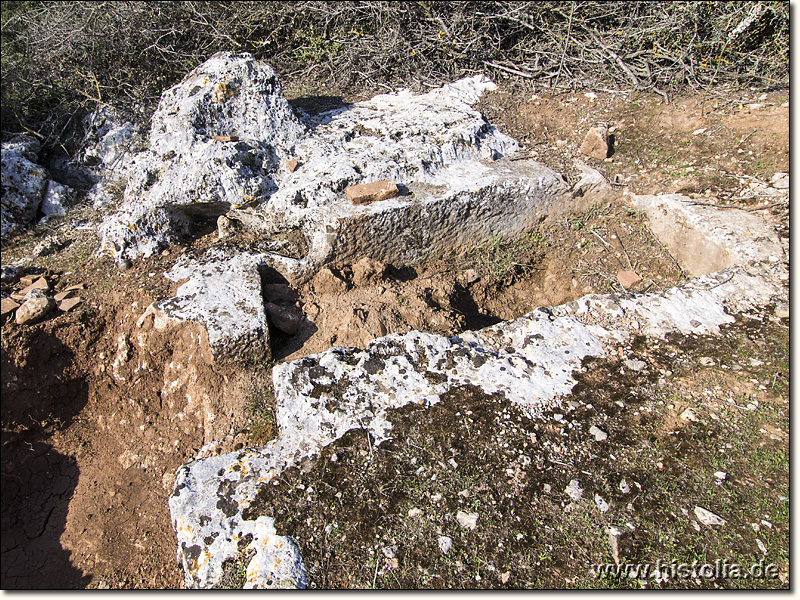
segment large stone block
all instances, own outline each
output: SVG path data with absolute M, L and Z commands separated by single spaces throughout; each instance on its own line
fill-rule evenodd
M 37 139 L 24 136 L 19 136 L 3 144 L 0 156 L 0 183 L 2 187 L 0 219 L 0 239 L 5 240 L 18 233 L 33 222 L 47 186 L 48 177 L 45 169 L 37 163 L 37 155 L 40 149 L 40 144 Z

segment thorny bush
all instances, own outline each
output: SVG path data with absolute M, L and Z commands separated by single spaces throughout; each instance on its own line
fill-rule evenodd
M 73 151 L 82 116 L 104 103 L 142 117 L 154 109 L 160 93 L 218 50 L 247 51 L 271 64 L 283 79 L 315 83 L 322 89 L 372 90 L 400 85 L 422 89 L 476 73 L 553 89 L 574 89 L 592 86 L 655 91 L 665 97 L 685 87 L 698 88 L 726 82 L 766 89 L 789 85 L 789 3 L 785 1 L 755 2 L 629 2 L 625 1 L 445 2 L 218 2 L 194 0 L 178 2 L 2 1 L 2 138 L 26 131 L 40 137 L 49 148 L 60 144 Z

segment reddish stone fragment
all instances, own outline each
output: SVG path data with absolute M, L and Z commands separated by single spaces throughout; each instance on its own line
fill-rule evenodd
M 622 285 L 626 289 L 639 282 L 643 280 L 638 274 L 633 271 L 620 270 L 617 275 L 618 280 Z
M 20 306 L 17 302 L 10 298 L 3 298 L 0 302 L 0 315 L 4 316 L 16 310 Z
M 41 277 L 23 289 L 20 293 L 23 297 L 28 294 L 31 290 L 36 289 L 41 289 L 46 291 L 50 289 L 49 285 L 44 277 Z
M 384 180 L 375 182 L 347 187 L 346 192 L 348 197 L 353 204 L 367 204 L 392 198 L 399 196 L 399 191 L 393 180 Z
M 82 302 L 82 298 L 78 297 L 68 298 L 56 302 L 57 308 L 66 313 Z
M 606 128 L 602 127 L 592 127 L 587 134 L 580 148 L 580 152 L 592 158 L 599 160 L 605 159 L 608 155 L 609 150 L 608 143 L 608 132 Z
M 54 299 L 57 303 L 73 295 L 73 290 L 65 290 L 54 295 Z

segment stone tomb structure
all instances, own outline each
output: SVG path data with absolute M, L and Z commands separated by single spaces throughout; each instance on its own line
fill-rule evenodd
M 517 143 L 491 126 L 473 106 L 493 84 L 479 75 L 418 95 L 404 90 L 310 116 L 289 107 L 273 70 L 245 54 L 219 53 L 162 95 L 145 148 L 125 160 L 127 184 L 118 210 L 102 224 L 103 249 L 121 262 L 161 252 L 204 222 L 219 222 L 220 236 L 250 235 L 259 242 L 242 252 L 232 243 L 179 259 L 166 276 L 182 283 L 174 297 L 148 307 L 156 323 L 191 322 L 202 324 L 213 356 L 269 360 L 269 331 L 260 273 L 269 268 L 294 284 L 309 280 L 323 265 L 367 258 L 405 266 L 429 254 L 466 248 L 489 236 L 526 233 L 549 211 L 567 211 L 574 196 L 562 177 L 547 167 L 519 156 Z M 197 459 L 179 468 L 169 504 L 187 587 L 217 586 L 231 561 L 245 562 L 246 588 L 305 587 L 307 580 L 299 545 L 276 529 L 272 518 L 249 511 L 260 489 L 273 484 L 286 469 L 312 457 L 353 428 L 368 430 L 377 444 L 392 437 L 392 414 L 405 405 L 433 406 L 451 389 L 471 386 L 519 405 L 533 418 L 574 387 L 573 374 L 587 357 L 608 357 L 633 336 L 660 338 L 670 333 L 716 334 L 738 314 L 788 300 L 788 244 L 756 214 L 696 205 L 680 195 L 628 196 L 631 207 L 647 215 L 652 229 L 693 279 L 663 293 L 589 295 L 561 306 L 537 308 L 517 319 L 449 338 L 418 331 L 376 338 L 363 349 L 335 348 L 273 368 L 278 436 L 265 446 L 209 457 L 202 449 Z M 586 167 L 581 185 L 603 186 L 602 175 Z

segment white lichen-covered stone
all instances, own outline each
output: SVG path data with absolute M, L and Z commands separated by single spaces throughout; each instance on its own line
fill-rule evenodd
M 114 169 L 124 169 L 133 153 L 131 146 L 136 136 L 137 130 L 135 125 L 130 121 L 125 120 L 112 108 L 108 106 L 102 106 L 90 114 L 84 119 L 83 124 L 86 131 L 82 152 L 82 162 L 86 165 L 99 170 Z
M 143 141 L 136 125 L 130 121 L 126 120 L 111 107 L 103 106 L 88 115 L 84 120 L 85 135 L 81 158 L 81 162 L 84 168 L 88 168 L 95 181 L 94 186 L 87 192 L 87 200 L 91 202 L 94 208 L 98 209 L 120 199 L 120 190 L 124 188 L 130 175 L 130 170 L 136 154 L 142 149 Z
M 253 540 L 249 547 L 255 550 L 256 554 L 247 566 L 244 589 L 282 589 L 305 588 L 307 584 L 305 569 L 299 549 L 294 541 L 289 537 L 277 535 L 271 518 L 261 516 L 257 518 L 253 530 Z
M 513 235 L 531 226 L 546 210 L 548 203 L 567 191 L 562 177 L 536 163 L 498 160 L 516 152 L 517 142 L 494 129 L 472 105 L 494 84 L 480 75 L 417 96 L 405 90 L 306 118 L 302 125 L 282 96 L 273 71 L 245 54 L 220 53 L 187 76 L 182 83 L 164 93 L 153 120 L 148 151 L 136 155 L 121 210 L 102 225 L 103 248 L 118 257 L 150 255 L 188 231 L 192 219 L 227 214 L 266 239 L 299 229 L 309 246 L 305 257 L 275 255 L 272 259 L 290 278 L 303 279 L 312 276 L 321 264 L 362 254 L 387 262 L 416 260 L 426 253 L 458 247 L 495 234 Z M 394 181 L 402 192 L 398 198 L 355 207 L 344 192 L 348 186 L 388 179 Z M 289 159 L 300 165 L 292 171 L 281 166 Z
M 273 70 L 246 54 L 223 52 L 217 54 L 186 76 L 182 82 L 163 93 L 157 111 L 153 114 L 148 150 L 135 156 L 121 209 L 102 224 L 103 247 L 117 256 L 147 256 L 170 244 L 176 235 L 184 234 L 194 216 L 217 216 L 234 207 L 253 201 L 262 201 L 275 191 L 274 173 L 305 130 L 281 94 L 281 87 Z
M 418 96 L 407 91 L 376 96 L 370 100 L 308 118 L 310 135 L 295 145 L 295 157 L 301 166 L 293 172 L 281 173 L 277 192 L 255 210 L 248 227 L 268 232 L 301 227 L 310 248 L 306 257 L 286 263 L 286 276 L 307 280 L 323 263 L 368 257 L 390 263 L 411 262 L 432 253 L 470 246 L 480 239 L 497 234 L 511 235 L 521 232 L 545 212 L 548 204 L 567 190 L 562 178 L 552 171 L 534 163 L 484 160 L 489 150 L 493 158 L 507 157 L 517 151 L 517 143 L 491 126 L 471 104 L 495 84 L 478 75 Z M 402 189 L 399 197 L 367 205 L 353 206 L 344 192 L 346 186 L 390 179 Z
M 41 204 L 40 208 L 45 217 L 58 216 L 66 214 L 68 203 L 74 193 L 70 188 L 66 186 L 51 180 L 47 184 Z
M 33 222 L 42 199 L 48 180 L 46 169 L 37 163 L 37 155 L 40 149 L 40 141 L 26 136 L 19 136 L 3 144 L 0 156 L 0 183 L 2 187 L 0 219 L 0 239 L 5 240 L 16 234 Z
M 268 324 L 261 289 L 261 278 L 258 270 L 263 261 L 262 256 L 245 253 L 237 254 L 231 257 L 211 252 L 202 264 L 192 259 L 181 258 L 165 276 L 174 282 L 185 280 L 176 292 L 176 296 L 156 303 L 153 308 L 175 321 L 194 321 L 204 326 L 208 335 L 208 343 L 215 357 L 250 357 L 268 359 L 270 354 Z

